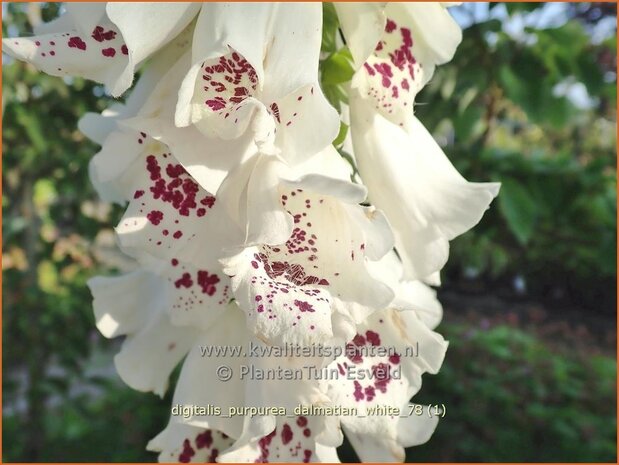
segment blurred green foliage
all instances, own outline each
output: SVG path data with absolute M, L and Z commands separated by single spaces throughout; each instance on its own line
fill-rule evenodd
M 468 180 L 502 182 L 502 189 L 496 203 L 477 227 L 454 242 L 446 276 L 453 279 L 461 276 L 467 267 L 476 277 L 495 282 L 521 276 L 532 294 L 547 298 L 565 296 L 567 301 L 615 312 L 616 262 L 616 41 L 614 29 L 611 37 L 597 42 L 592 39 L 594 28 L 602 18 L 613 19 L 616 15 L 615 5 L 587 4 L 563 4 L 563 14 L 571 19 L 556 27 L 524 26 L 519 34 L 508 34 L 502 21 L 491 19 L 475 23 L 465 30 L 464 39 L 453 60 L 438 69 L 430 84 L 418 97 L 417 116 L 436 133 L 455 137 L 445 149 L 456 166 Z M 490 13 L 506 8 L 510 19 L 539 23 L 545 4 L 497 4 L 491 7 Z M 589 95 L 579 107 L 571 101 L 569 92 L 562 95 L 556 88 L 576 84 Z M 462 14 L 472 14 L 472 5 L 462 5 Z
M 101 111 L 110 103 L 110 99 L 94 95 L 96 86 L 81 79 L 73 79 L 69 85 L 57 78 L 48 76 L 23 63 L 14 62 L 3 67 L 3 205 L 3 405 L 23 406 L 11 425 L 21 431 L 29 431 L 6 440 L 10 427 L 4 429 L 5 445 L 21 446 L 21 454 L 5 458 L 28 460 L 40 460 L 44 444 L 48 447 L 46 405 L 53 397 L 66 399 L 72 382 L 84 382 L 83 369 L 92 347 L 94 328 L 90 294 L 85 281 L 97 271 L 93 248 L 96 236 L 111 225 L 110 207 L 99 205 L 88 178 L 88 161 L 98 148 L 77 131 L 76 122 L 87 111 Z M 26 15 L 29 5 L 10 4 L 4 16 L 3 37 L 9 36 L 8 26 L 20 33 L 31 31 Z M 46 21 L 57 16 L 58 4 L 48 4 L 41 10 Z M 21 435 L 21 444 L 14 444 Z
M 451 258 L 443 280 L 451 287 L 473 276 L 487 290 L 522 276 L 533 299 L 562 295 L 574 304 L 614 309 L 616 274 L 616 133 L 616 38 L 593 41 L 592 28 L 602 19 L 616 16 L 614 4 L 566 4 L 566 23 L 556 26 L 526 26 L 518 38 L 504 31 L 505 22 L 536 16 L 545 4 L 492 3 L 491 11 L 504 11 L 505 18 L 476 20 L 464 30 L 464 39 L 453 61 L 437 69 L 434 79 L 418 98 L 417 115 L 435 134 L 453 162 L 468 180 L 503 182 L 501 194 L 476 229 L 453 241 Z M 144 444 L 166 425 L 170 400 L 134 392 L 122 385 L 115 374 L 91 369 L 100 356 L 108 369 L 117 344 L 102 340 L 95 329 L 90 296 L 84 282 L 91 276 L 118 266 L 120 262 L 114 258 L 112 228 L 119 218 L 120 208 L 99 203 L 87 177 L 87 163 L 98 148 L 77 132 L 76 121 L 87 111 L 100 111 L 111 103 L 101 86 L 79 79 L 62 80 L 44 75 L 14 60 L 3 67 L 3 445 L 3 461 L 153 461 L 155 456 L 144 451 Z M 452 343 L 440 375 L 427 378 L 417 402 L 446 403 L 448 412 L 430 443 L 410 451 L 410 460 L 526 461 L 615 461 L 615 359 L 560 349 L 535 335 L 505 325 L 486 330 L 462 323 L 439 328 Z M 322 74 L 324 93 L 337 108 L 347 101 L 345 90 L 352 73 L 349 51 L 342 47 L 333 5 L 325 4 Z M 31 34 L 28 18 L 36 18 L 36 6 L 5 3 L 3 37 Z M 580 108 L 552 90 L 564 82 L 582 83 L 591 99 L 587 108 Z M 57 16 L 58 4 L 43 3 L 40 10 L 45 21 Z M 336 144 L 343 142 L 348 128 L 343 123 Z M 472 6 L 464 4 L 459 10 L 463 17 Z M 343 456 L 353 458 L 348 448 Z
M 425 405 L 445 404 L 446 412 L 430 442 L 408 451 L 408 461 L 423 462 L 438 461 L 497 462 L 616 462 L 616 362 L 612 358 L 580 352 L 569 346 L 559 350 L 551 349 L 536 338 L 518 328 L 500 325 L 487 329 L 460 324 L 442 326 L 442 331 L 451 343 L 443 367 L 438 375 L 425 378 L 423 387 L 415 401 Z

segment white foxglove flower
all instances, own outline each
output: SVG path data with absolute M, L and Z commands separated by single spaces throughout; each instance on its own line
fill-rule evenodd
M 297 162 L 322 150 L 336 137 L 339 128 L 337 112 L 329 105 L 318 84 L 318 62 L 321 40 L 322 6 L 316 3 L 231 3 L 227 4 L 207 3 L 202 8 L 196 26 L 192 50 L 191 67 L 181 85 L 175 119 L 176 126 L 196 125 L 204 134 L 229 139 L 238 137 L 249 129 L 263 150 L 274 151 L 291 162 Z
M 361 178 L 367 187 L 370 201 L 385 213 L 394 231 L 396 247 L 402 258 L 408 279 L 439 283 L 438 272 L 446 263 L 448 256 L 448 241 L 468 230 L 478 222 L 491 201 L 498 194 L 499 184 L 469 183 L 456 171 L 432 137 L 413 114 L 414 97 L 433 74 L 435 66 L 450 59 L 461 39 L 461 30 L 441 4 L 416 4 L 390 3 L 383 10 L 380 5 L 339 4 L 337 8 L 358 69 L 352 80 L 350 100 L 350 125 L 355 158 Z M 379 39 L 373 51 L 368 49 L 369 39 L 359 34 L 359 27 L 370 24 L 368 36 Z
M 380 274 L 396 291 L 396 299 L 385 309 L 374 313 L 356 327 L 357 333 L 347 345 L 347 353 L 332 362 L 330 368 L 346 375 L 350 370 L 371 372 L 376 376 L 372 379 L 347 379 L 343 376 L 330 382 L 327 394 L 335 404 L 359 409 L 361 417 L 349 416 L 341 418 L 342 428 L 362 461 L 383 462 L 403 461 L 405 448 L 424 443 L 429 439 L 437 424 L 439 418 L 428 416 L 428 412 L 419 406 L 409 405 L 409 399 L 421 388 L 421 375 L 426 372 L 436 374 L 443 362 L 447 344 L 441 335 L 431 330 L 441 321 L 442 308 L 436 297 L 436 293 L 419 281 L 402 281 L 403 266 L 393 251 L 371 267 L 373 271 Z M 377 410 L 386 408 L 399 409 L 400 415 L 380 415 Z M 365 350 L 369 348 L 376 349 L 376 355 Z M 384 355 L 377 351 L 382 348 Z
M 366 261 L 379 259 L 392 248 L 392 236 L 383 215 L 374 209 L 356 205 L 365 199 L 366 193 L 362 187 L 346 181 L 310 173 L 295 179 L 291 170 L 286 177 L 286 165 L 271 156 L 263 156 L 247 161 L 238 174 L 227 179 L 220 190 L 226 199 L 236 199 L 236 204 L 228 205 L 228 211 L 241 212 L 232 218 L 234 223 L 246 227 L 238 232 L 241 251 L 222 260 L 225 272 L 231 276 L 234 295 L 247 314 L 248 324 L 260 339 L 281 343 L 305 344 L 329 341 L 333 337 L 347 337 L 333 332 L 335 327 L 340 327 L 341 319 L 354 319 L 347 309 L 346 301 L 377 309 L 385 307 L 394 297 L 393 291 L 385 284 L 369 274 Z M 338 157 L 332 149 L 323 153 L 319 158 Z
M 477 224 L 493 198 L 497 195 L 500 186 L 496 183 L 469 183 L 455 169 L 431 135 L 416 118 L 412 117 L 409 131 L 404 130 L 373 110 L 368 102 L 356 94 L 351 99 L 351 130 L 356 159 L 361 176 L 368 189 L 369 197 L 373 204 L 384 212 L 393 228 L 397 249 L 403 261 L 408 279 L 431 279 L 432 275 L 443 267 L 447 260 L 449 248 L 448 242 Z

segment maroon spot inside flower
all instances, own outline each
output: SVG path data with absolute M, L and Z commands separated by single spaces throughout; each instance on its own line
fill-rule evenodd
M 175 282 L 174 284 L 176 288 L 180 288 L 182 287 L 189 288 L 194 285 L 193 284 L 190 273 L 185 272 L 187 273 L 183 273 L 182 277 L 176 281 Z
M 385 393 L 387 389 L 387 385 L 391 379 L 390 372 L 390 368 L 388 364 L 384 363 L 380 363 L 372 367 L 372 373 L 375 380 L 374 384 L 375 388 L 384 393 Z
M 368 402 L 373 400 L 376 394 L 375 395 L 375 391 L 374 387 L 370 386 L 367 386 L 364 391 Z
M 163 219 L 163 214 L 162 212 L 157 210 L 153 210 L 147 214 L 147 219 L 154 225 L 159 225 L 160 223 Z
M 86 43 L 79 37 L 75 36 L 70 38 L 68 42 L 68 46 L 71 48 L 76 48 L 82 50 L 86 50 Z
M 110 30 L 106 32 L 103 27 L 99 26 L 96 26 L 92 33 L 92 38 L 99 42 L 107 41 L 112 40 L 116 37 L 116 32 L 112 30 Z
M 258 441 L 259 446 L 261 451 L 261 455 L 256 460 L 257 463 L 264 463 L 268 462 L 269 454 L 269 447 L 273 438 L 276 434 L 276 430 L 273 430 L 269 435 L 265 436 Z
M 294 305 L 302 312 L 315 312 L 315 310 L 312 305 L 305 301 L 295 300 L 294 301 Z
M 270 107 L 271 111 L 278 123 L 280 123 L 280 114 L 279 109 L 277 103 L 272 103 Z
M 180 455 L 179 458 L 179 462 L 184 463 L 188 463 L 192 460 L 191 459 L 195 454 L 194 450 L 191 446 L 189 439 L 185 439 L 183 443 L 183 450 Z
M 293 437 L 293 433 L 289 425 L 287 423 L 283 425 L 283 426 L 281 434 L 282 444 L 287 445 L 291 441 Z
M 364 399 L 364 395 L 361 384 L 357 381 L 355 379 L 354 384 L 354 390 L 353 395 L 356 401 L 360 401 Z
M 197 283 L 202 287 L 202 292 L 210 296 L 214 295 L 216 291 L 216 284 L 220 282 L 219 277 L 215 274 L 209 274 L 208 271 L 200 270 L 197 274 Z
M 107 57 L 114 57 L 116 53 L 115 49 L 110 47 L 102 50 L 102 54 Z
M 197 435 L 196 438 L 196 444 L 197 448 L 207 448 L 211 446 L 213 442 L 212 434 L 210 430 L 207 430 L 202 433 Z
M 380 338 L 379 334 L 373 331 L 369 330 L 367 331 L 366 332 L 366 337 L 368 342 L 373 346 L 379 346 L 381 341 Z

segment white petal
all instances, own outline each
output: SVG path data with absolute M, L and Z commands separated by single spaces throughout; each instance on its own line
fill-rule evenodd
M 93 3 L 67 2 L 65 6 L 66 10 L 66 15 L 71 18 L 77 29 L 82 35 L 89 35 L 104 17 L 106 8 L 106 3 Z
M 389 307 L 398 310 L 414 310 L 423 323 L 431 329 L 436 328 L 442 319 L 443 311 L 442 306 L 436 296 L 436 291 L 420 281 L 412 281 L 402 280 L 404 269 L 401 260 L 393 250 L 378 261 L 369 263 L 369 270 L 371 274 L 386 283 L 390 288 L 395 290 L 396 295 L 394 301 L 390 303 Z
M 200 4 L 188 2 L 168 3 L 118 2 L 108 2 L 106 8 L 107 14 L 112 22 L 117 26 L 124 38 L 130 53 L 130 58 L 135 66 L 160 49 L 177 36 L 191 21 L 198 12 Z
M 442 5 L 434 3 L 402 3 L 394 2 L 388 4 L 384 11 L 386 22 L 384 30 L 376 47 L 353 78 L 352 85 L 371 103 L 375 110 L 397 125 L 409 130 L 416 93 L 431 79 L 436 66 L 451 59 L 462 37 L 461 29 Z
M 273 347 L 255 339 L 250 339 L 252 348 L 257 353 L 246 359 L 247 366 L 252 369 L 249 376 L 245 377 L 245 405 L 255 407 L 273 407 L 284 408 L 290 415 L 298 405 L 317 405 L 329 402 L 329 398 L 325 395 L 326 383 L 304 376 L 303 370 L 308 366 L 321 367 L 328 361 L 324 358 L 310 355 L 306 356 L 281 356 L 269 355 L 268 351 L 279 348 L 283 350 L 286 346 Z M 290 373 L 290 379 L 280 379 L 276 376 L 268 377 L 267 373 L 279 373 L 284 371 Z
M 313 462 L 320 461 L 320 458 L 329 458 L 336 457 L 335 449 L 324 446 L 316 441 L 316 434 L 324 428 L 323 424 L 330 420 L 323 417 L 308 417 L 301 416 L 294 418 L 278 417 L 277 424 L 270 427 L 271 432 L 264 436 L 252 438 L 248 436 L 243 437 L 228 451 L 221 456 L 221 461 L 238 463 L 257 462 Z M 245 421 L 249 423 L 256 423 L 262 419 L 255 417 Z
M 177 48 L 177 55 L 182 54 L 160 80 L 150 93 L 149 97 L 140 109 L 137 117 L 122 121 L 122 125 L 132 128 L 137 131 L 147 132 L 151 137 L 166 144 L 187 170 L 201 186 L 210 192 L 216 192 L 224 178 L 231 169 L 246 158 L 248 151 L 255 150 L 255 146 L 251 142 L 250 134 L 232 141 L 225 141 L 218 138 L 208 138 L 193 126 L 179 128 L 174 125 L 174 110 L 177 99 L 177 90 L 182 80 L 190 61 L 190 53 L 181 54 L 182 50 Z M 165 49 L 167 50 L 174 46 L 176 40 Z
M 405 447 L 412 447 L 426 443 L 432 435 L 438 424 L 438 416 L 434 414 L 432 416 L 428 415 L 428 406 L 423 406 L 420 415 L 414 414 L 400 420 L 398 424 L 398 441 Z M 408 412 L 414 411 L 419 404 L 410 404 Z
M 416 2 L 414 3 L 390 3 L 386 11 L 387 16 L 391 15 L 395 18 L 406 18 L 405 23 L 409 25 L 413 33 L 414 42 L 412 52 L 415 57 L 422 65 L 424 69 L 424 85 L 432 76 L 436 65 L 442 64 L 452 59 L 458 46 L 462 40 L 462 30 L 443 5 L 431 2 Z
M 360 68 L 374 51 L 384 31 L 386 19 L 384 13 L 385 3 L 362 3 L 352 2 L 348 3 L 336 2 L 334 5 L 337 12 L 339 21 L 348 46 L 350 50 L 357 69 Z
M 215 463 L 220 453 L 230 447 L 234 441 L 223 432 L 188 425 L 172 420 L 165 429 L 149 442 L 147 449 L 156 452 L 160 452 L 158 459 L 160 463 Z
M 147 118 L 137 117 L 130 120 L 125 120 L 123 124 L 145 131 L 153 138 L 166 144 L 174 155 L 187 171 L 201 187 L 210 192 L 217 192 L 228 173 L 244 159 L 253 147 L 247 135 L 231 141 L 206 137 L 193 126 L 181 128 L 175 127 L 172 120 L 160 116 L 153 118 Z
M 218 429 L 231 436 L 237 438 L 242 434 L 243 418 L 239 415 L 230 416 L 229 408 L 244 405 L 244 383 L 239 377 L 240 365 L 244 363 L 245 358 L 240 355 L 223 354 L 215 352 L 208 354 L 202 352 L 203 348 L 208 347 L 216 350 L 221 347 L 241 346 L 245 349 L 250 333 L 244 329 L 245 323 L 244 316 L 235 303 L 229 303 L 227 311 L 210 330 L 201 335 L 184 362 L 174 394 L 173 405 L 192 405 L 205 407 L 209 405 L 222 409 L 219 415 L 209 411 L 206 415 L 197 415 L 177 420 L 200 427 Z M 220 381 L 216 375 L 217 367 L 227 365 L 233 372 L 232 378 L 227 381 Z
M 304 177 L 300 181 L 283 183 L 279 190 L 281 206 L 294 221 L 292 233 L 284 243 L 246 248 L 240 253 L 223 261 L 225 272 L 232 277 L 233 292 L 248 315 L 248 323 L 263 340 L 280 342 L 323 341 L 332 337 L 331 318 L 332 297 L 378 309 L 392 301 L 393 293 L 389 287 L 371 275 L 366 266 L 366 246 L 375 255 L 388 249 L 391 244 L 388 230 L 381 215 L 359 206 L 342 202 L 342 196 L 346 200 L 359 201 L 359 191 L 350 183 L 313 175 Z M 336 197 L 323 193 L 345 193 Z
M 427 442 L 433 433 L 438 423 L 438 416 L 429 417 L 427 413 L 427 406 L 423 407 L 421 415 L 408 414 L 416 406 L 412 404 L 402 410 L 402 415 L 408 415 L 404 418 L 396 418 L 391 421 L 396 424 L 397 432 L 397 437 L 378 435 L 372 435 L 358 434 L 347 432 L 347 436 L 360 459 L 365 462 L 379 462 L 384 463 L 404 461 L 405 455 L 404 448 L 419 445 Z
M 102 334 L 108 338 L 134 333 L 146 325 L 150 319 L 164 308 L 162 281 L 153 274 L 144 270 L 138 270 L 131 273 L 116 277 L 95 277 L 88 281 L 88 285 L 93 295 L 93 305 L 97 327 Z
M 187 173 L 163 144 L 153 141 L 149 141 L 143 153 L 134 163 L 131 169 L 133 174 L 133 194 L 126 213 L 116 229 L 122 250 L 147 264 L 152 256 L 166 260 L 177 258 L 180 250 L 199 234 L 206 235 L 209 224 L 209 211 L 215 203 L 215 197 L 200 187 Z M 217 238 L 209 237 L 211 247 L 215 247 L 213 241 Z
M 430 329 L 436 328 L 442 319 L 443 309 L 441 304 L 436 297 L 436 292 L 430 287 L 419 281 L 404 281 L 398 288 L 396 294 L 396 298 L 391 306 L 398 309 L 405 310 L 414 310 L 417 314 L 422 322 Z
M 178 56 L 190 45 L 190 29 L 188 28 L 154 56 L 148 66 L 144 68 L 137 83 L 131 90 L 124 104 L 115 104 L 104 110 L 101 114 L 93 113 L 86 113 L 80 120 L 78 124 L 79 129 L 95 142 L 101 145 L 110 132 L 117 129 L 117 121 L 126 118 L 135 117 L 139 111 L 144 105 L 168 72 L 178 60 Z M 159 94 L 155 97 L 161 98 Z M 166 103 L 160 101 L 161 105 Z
M 244 243 L 249 244 L 281 244 L 289 237 L 293 227 L 293 218 L 284 208 L 281 201 L 279 188 L 281 168 L 281 163 L 275 162 L 274 157 L 258 157 L 248 181 L 247 186 L 246 234 Z
M 261 84 L 265 100 L 275 101 L 316 80 L 321 39 L 321 26 L 322 18 L 320 5 L 308 3 L 287 4 L 281 3 L 241 4 L 223 4 L 211 3 L 203 6 L 196 29 L 198 33 L 194 36 L 193 55 L 193 63 L 227 54 L 230 47 L 244 57 L 255 70 L 258 80 Z
M 141 391 L 152 391 L 158 395 L 163 396 L 167 388 L 170 373 L 186 354 L 198 335 L 198 330 L 188 327 L 179 327 L 172 325 L 168 315 L 162 311 L 142 329 L 127 338 L 123 343 L 121 351 L 115 356 L 114 360 L 117 371 L 124 382 L 134 389 Z
M 130 168 L 142 154 L 146 145 L 152 145 L 153 141 L 148 139 L 144 133 L 140 134 L 132 131 L 112 131 L 102 143 L 102 148 L 91 160 L 89 164 L 89 172 L 91 181 L 100 197 L 105 201 L 123 203 L 130 199 L 135 191 L 134 187 L 134 179 L 135 169 Z
M 168 304 L 167 308 L 172 324 L 179 326 L 186 326 L 203 329 L 209 329 L 213 323 L 219 319 L 221 315 L 227 312 L 228 304 L 231 298 L 230 280 L 222 271 L 218 263 L 204 263 L 198 268 L 176 259 L 172 259 L 170 265 L 164 268 L 160 273 L 167 281 L 167 291 L 166 300 Z
M 291 167 L 287 176 L 291 179 L 298 179 L 305 175 L 313 173 L 319 173 L 327 177 L 349 182 L 352 171 L 352 167 L 337 151 L 331 144 L 323 150 L 305 160 L 303 163 L 297 164 Z
M 499 185 L 495 183 L 469 183 L 456 171 L 431 135 L 416 118 L 412 118 L 410 133 L 404 131 L 381 116 L 374 113 L 361 98 L 351 98 L 351 115 L 353 119 L 353 140 L 358 167 L 373 204 L 384 212 L 394 231 L 396 246 L 404 264 L 409 279 L 421 279 L 439 270 L 445 264 L 448 254 L 448 241 L 461 234 L 477 224 L 491 201 L 498 193 Z
M 337 137 L 339 129 L 339 116 L 337 112 L 328 102 L 318 84 L 314 83 L 303 87 L 282 98 L 275 101 L 270 106 L 277 109 L 276 119 L 276 132 L 275 145 L 280 149 L 282 158 L 292 164 L 299 163 L 327 147 Z
M 129 87 L 133 78 L 133 71 L 128 59 L 128 50 L 121 35 L 118 30 L 108 19 L 104 18 L 89 35 L 83 34 L 74 29 L 32 37 L 26 37 L 10 39 L 3 39 L 3 51 L 17 59 L 29 62 L 42 71 L 53 76 L 63 76 L 70 75 L 77 76 L 103 83 L 117 96 Z
M 78 127 L 80 131 L 97 144 L 102 145 L 111 132 L 117 128 L 117 120 L 122 116 L 125 111 L 125 105 L 121 104 L 114 104 L 104 110 L 101 114 L 97 113 L 88 112 L 82 116 L 78 122 Z
M 276 343 L 305 345 L 325 341 L 332 337 L 330 296 L 328 292 L 314 285 L 305 285 L 297 280 L 319 283 L 320 278 L 311 275 L 307 276 L 302 270 L 290 269 L 282 261 L 271 261 L 257 247 L 248 247 L 239 254 L 224 261 L 224 271 L 231 277 L 234 294 L 240 305 L 247 314 L 247 325 L 261 340 Z
M 413 54 L 413 33 L 410 28 L 401 23 L 406 19 L 397 17 L 396 21 L 388 16 L 385 31 L 375 51 L 355 74 L 352 81 L 352 87 L 358 90 L 359 94 L 371 104 L 375 111 L 381 114 L 395 124 L 407 129 L 413 113 L 413 106 L 417 92 L 421 89 L 424 82 L 423 74 L 425 70 Z

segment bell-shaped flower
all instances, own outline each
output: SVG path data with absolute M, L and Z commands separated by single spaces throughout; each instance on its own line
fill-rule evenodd
M 405 3 L 394 2 L 386 4 L 338 3 L 336 7 L 342 28 L 358 71 L 353 77 L 352 86 L 363 98 L 367 99 L 373 108 L 395 124 L 408 129 L 413 113 L 413 106 L 417 92 L 430 80 L 436 66 L 450 60 L 462 38 L 461 29 L 451 17 L 444 6 L 438 3 Z
M 420 444 L 428 440 L 436 425 L 436 419 L 430 419 L 425 411 L 422 415 L 409 406 L 409 399 L 421 388 L 421 376 L 424 372 L 437 373 L 442 363 L 448 345 L 440 335 L 430 330 L 419 318 L 414 310 L 403 310 L 387 309 L 372 314 L 363 325 L 357 325 L 357 333 L 347 346 L 345 354 L 334 361 L 329 368 L 338 371 L 342 375 L 330 382 L 327 394 L 335 405 L 358 409 L 359 415 L 341 417 L 341 423 L 344 431 L 363 461 L 378 462 L 402 461 L 404 457 L 404 448 Z M 379 409 L 392 408 L 391 414 Z
M 187 2 L 173 3 L 119 3 L 111 2 L 106 4 L 94 3 L 67 3 L 66 13 L 55 20 L 42 26 L 39 35 L 3 40 L 3 51 L 18 59 L 29 62 L 46 73 L 55 76 L 79 76 L 105 84 L 112 96 L 119 96 L 131 86 L 136 69 L 145 60 L 175 38 L 188 26 L 199 10 L 199 4 Z
M 231 276 L 234 295 L 247 315 L 248 324 L 259 338 L 277 343 L 299 343 L 324 342 L 335 336 L 333 328 L 340 328 L 344 319 L 351 318 L 346 308 L 346 301 L 377 309 L 384 308 L 393 298 L 393 291 L 379 279 L 370 275 L 367 269 L 367 260 L 377 260 L 390 250 L 393 244 L 389 226 L 380 212 L 370 207 L 358 206 L 367 196 L 364 188 L 344 180 L 310 173 L 299 177 L 276 157 L 262 155 L 250 159 L 224 181 L 218 193 L 228 203 L 218 207 L 226 210 L 230 222 L 237 225 L 237 243 L 240 251 L 231 253 L 222 261 L 226 273 Z M 317 158 L 342 160 L 334 149 L 323 151 Z M 328 161 L 322 168 L 327 170 Z
M 356 325 L 356 333 L 346 346 L 345 353 L 333 361 L 327 368 L 338 372 L 340 376 L 330 379 L 327 394 L 334 404 L 358 409 L 359 415 L 341 417 L 341 426 L 362 461 L 385 462 L 402 461 L 404 457 L 404 448 L 420 444 L 428 440 L 437 424 L 437 418 L 428 416 L 428 412 L 419 406 L 409 405 L 410 398 L 421 388 L 421 377 L 423 373 L 437 373 L 442 363 L 448 343 L 438 334 L 431 330 L 441 321 L 442 309 L 433 290 L 421 283 L 403 280 L 403 268 L 400 260 L 393 251 L 378 261 L 371 264 L 372 274 L 379 274 L 396 292 L 396 298 L 387 308 L 370 314 L 364 322 Z M 391 414 L 387 414 L 386 408 L 391 408 Z
M 398 252 L 403 261 L 407 279 L 429 279 L 436 284 L 433 274 L 441 269 L 447 261 L 449 247 L 448 242 L 477 224 L 493 198 L 497 195 L 500 185 L 496 183 L 469 183 L 457 172 L 433 137 L 414 116 L 407 132 L 376 112 L 365 99 L 353 93 L 350 99 L 352 138 L 357 164 L 371 203 L 384 212 L 392 227 Z
M 321 150 L 332 142 L 339 130 L 338 114 L 326 100 L 318 84 L 318 63 L 321 41 L 322 8 L 320 4 L 304 3 L 208 3 L 203 6 L 197 21 L 192 48 L 191 67 L 181 84 L 175 118 L 176 126 L 182 127 L 194 125 L 207 135 L 230 139 L 236 138 L 249 130 L 263 152 L 282 153 L 288 161 L 295 163 Z

